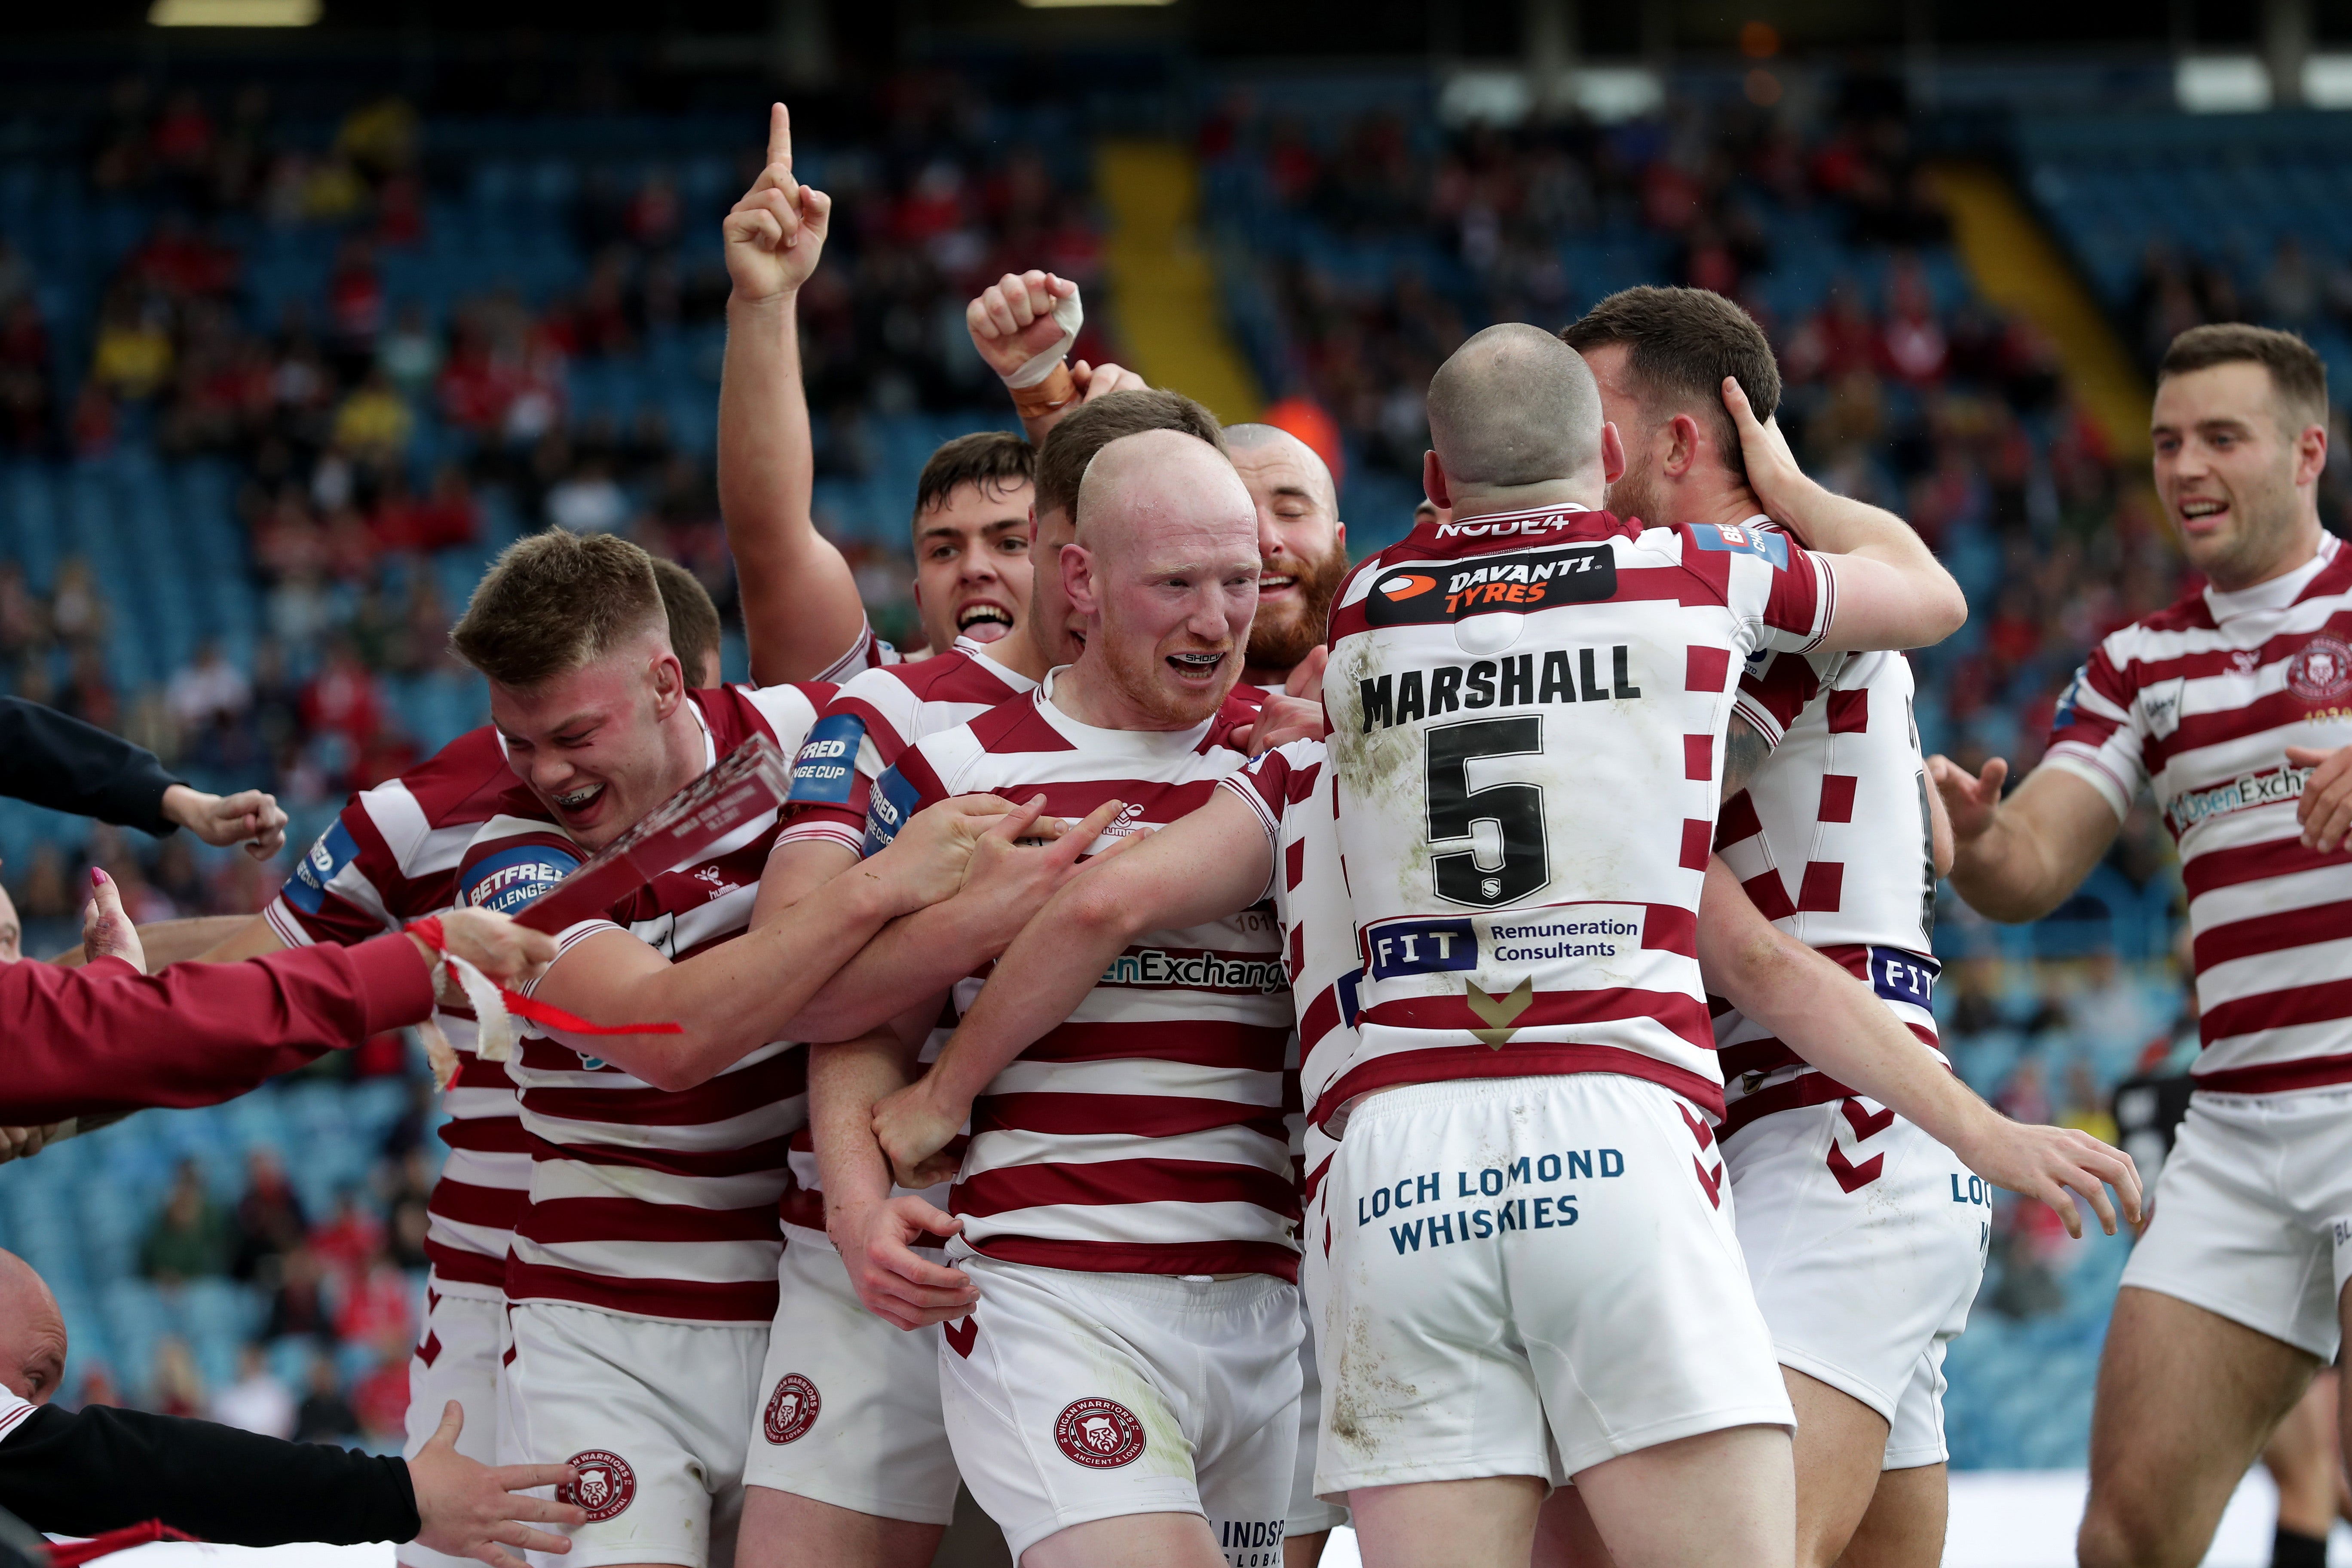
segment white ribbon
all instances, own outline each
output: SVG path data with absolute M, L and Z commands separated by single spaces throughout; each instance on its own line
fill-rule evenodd
M 497 986 L 474 965 L 461 958 L 446 952 L 439 954 L 433 978 L 436 988 L 444 969 L 455 980 L 477 1016 L 476 1055 L 484 1061 L 503 1062 L 511 1059 L 516 1037 L 511 1018 Z M 454 1080 L 460 1066 L 457 1055 L 438 1025 L 437 1018 L 429 1017 L 418 1026 L 438 1089 L 446 1089 Z

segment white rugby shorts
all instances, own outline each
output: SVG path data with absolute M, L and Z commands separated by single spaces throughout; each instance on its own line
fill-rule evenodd
M 1299 1309 L 1296 1286 L 1263 1274 L 1232 1279 L 1068 1271 L 971 1257 L 958 1259 L 981 1290 L 973 1316 L 943 1327 L 938 1364 L 947 1429 L 966 1486 L 1003 1531 L 1013 1558 L 1064 1529 L 1101 1519 L 1177 1511 L 1205 1516 L 1232 1568 L 1278 1568 L 1297 1436 Z
M 590 1522 L 572 1531 L 569 1553 L 529 1553 L 532 1568 L 596 1568 L 609 1564 L 668 1563 L 688 1568 L 729 1568 L 742 1506 L 743 1436 L 757 1408 L 768 1328 L 636 1319 L 592 1308 L 536 1301 L 514 1304 L 509 1320 L 513 1358 L 506 1366 L 501 1462 L 570 1462 L 582 1479 L 557 1495 L 587 1510 Z
M 1366 1487 L 1507 1475 L 1535 1475 L 1555 1485 L 1610 1458 L 1694 1435 L 1749 1425 L 1795 1424 L 1765 1322 L 1757 1310 L 1732 1224 L 1732 1194 L 1712 1129 L 1696 1108 L 1664 1088 L 1629 1076 L 1582 1074 L 1421 1084 L 1375 1094 L 1355 1107 L 1307 1222 L 1307 1275 L 1323 1388 L 1316 1486 L 1327 1499 Z
M 485 1465 L 499 1465 L 500 1418 L 499 1378 L 505 1313 L 503 1296 L 471 1286 L 459 1286 L 464 1294 L 454 1294 L 436 1274 L 428 1274 L 425 1317 L 410 1363 L 410 1399 L 405 1419 L 404 1458 L 413 1460 L 438 1429 L 446 1403 L 456 1399 L 464 1409 L 464 1423 L 456 1447 L 460 1453 Z M 451 1557 L 413 1541 L 397 1545 L 394 1560 L 409 1568 L 462 1568 L 473 1559 Z
M 2195 1093 L 2155 1185 L 2153 1218 L 2125 1268 L 2122 1284 L 2172 1296 L 2330 1361 L 2339 1348 L 2338 1299 L 2352 1272 L 2352 1086 L 2264 1095 Z
M 1302 1298 L 1301 1313 L 1304 1323 L 1299 1352 L 1302 1384 L 1299 1405 L 1299 1438 L 1295 1458 L 1291 1489 L 1284 1532 L 1286 1539 L 1327 1531 L 1349 1522 L 1349 1510 L 1342 1504 L 1324 1501 L 1316 1492 L 1314 1475 L 1321 1399 L 1311 1321 Z
M 883 1518 L 940 1525 L 951 1521 L 959 1479 L 940 1403 L 938 1328 L 905 1331 L 875 1315 L 859 1300 L 836 1250 L 793 1226 L 779 1264 L 780 1304 L 772 1327 L 744 1469 L 744 1482 Z
M 1934 1138 L 1874 1102 L 1858 1097 L 1765 1115 L 1723 1142 L 1736 1202 L 1737 1230 L 1759 1306 L 1770 1331 L 1779 1362 L 1859 1400 L 1890 1423 L 1884 1469 L 1941 1464 L 1948 1457 L 1943 1432 L 1944 1357 L 1948 1342 L 1963 1331 L 1982 1276 L 1991 1214 L 1990 1188 Z

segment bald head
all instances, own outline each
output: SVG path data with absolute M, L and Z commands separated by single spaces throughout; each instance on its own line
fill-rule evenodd
M 67 1331 L 56 1300 L 37 1271 L 15 1254 L 0 1249 L 0 1386 L 37 1405 L 47 1403 L 61 1384 L 67 1355 Z
M 1601 461 L 1602 420 L 1598 386 L 1580 356 L 1552 334 L 1527 323 L 1501 323 L 1475 334 L 1438 370 L 1428 389 L 1427 414 L 1434 449 L 1446 475 L 1457 487 L 1507 488 L 1570 479 Z
M 1276 426 L 1251 423 L 1225 426 L 1224 433 L 1234 463 L 1245 478 L 1254 470 L 1263 470 L 1276 482 L 1295 482 L 1329 518 L 1339 516 L 1336 484 L 1327 464 L 1315 449 L 1292 433 Z
M 1171 429 L 1153 429 L 1118 438 L 1104 446 L 1089 463 L 1079 488 L 1075 518 L 1079 543 L 1095 552 L 1112 552 L 1162 528 L 1237 519 L 1255 531 L 1255 511 L 1247 489 L 1224 456 L 1194 436 Z

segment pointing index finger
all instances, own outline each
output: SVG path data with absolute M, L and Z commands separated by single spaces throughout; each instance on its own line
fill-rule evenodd
M 772 105 L 767 162 L 771 164 L 782 163 L 789 167 L 793 157 L 791 131 L 788 107 L 779 100 Z

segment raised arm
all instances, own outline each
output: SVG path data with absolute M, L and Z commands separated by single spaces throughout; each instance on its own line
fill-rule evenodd
M 831 669 L 856 643 L 866 623 L 853 574 L 837 548 L 816 532 L 811 511 L 814 455 L 798 339 L 796 295 L 816 266 L 829 226 L 831 198 L 793 180 L 789 111 L 781 102 L 772 107 L 767 167 L 723 222 L 724 251 L 732 283 L 719 409 L 718 486 L 729 543 L 735 561 L 755 684 L 769 685 L 817 678 Z
M 1776 422 L 1759 423 L 1735 377 L 1725 380 L 1724 400 L 1738 429 L 1751 486 L 1769 516 L 1788 528 L 1810 549 L 1835 556 L 1835 602 L 1832 623 L 1822 646 L 1832 649 L 1907 648 L 1938 643 L 1965 625 L 1969 609 L 1959 586 L 1906 522 L 1888 511 L 1832 492 L 1802 472 Z
M 943 1177 L 947 1167 L 935 1158 L 967 1119 L 972 1100 L 1024 1049 L 1068 1018 L 1116 957 L 1138 936 L 1150 931 L 1183 929 L 1234 914 L 1261 897 L 1270 879 L 1273 855 L 1265 832 L 1247 803 L 1221 788 L 1202 807 L 1063 889 L 1027 923 L 1001 957 L 977 1000 L 922 1079 L 877 1107 L 876 1133 L 904 1185 L 921 1187 Z
M 2142 1210 L 2138 1178 L 2130 1156 L 2075 1130 L 2015 1122 L 1988 1105 L 1931 1054 L 1864 984 L 1830 959 L 1779 930 L 1757 910 L 1719 857 L 1708 868 L 1699 925 L 1699 955 L 1706 986 L 1776 1035 L 1806 1061 L 1914 1122 L 1953 1152 L 1971 1170 L 1998 1185 L 2043 1201 L 2078 1237 L 2083 1225 L 2072 1192 L 2087 1198 L 2108 1235 L 2116 1232 L 2116 1220 L 2104 1186 L 2114 1185 L 2127 1221 L 2137 1226 Z
M 1084 316 L 1077 283 L 1034 268 L 1024 273 L 1005 275 L 967 304 L 967 329 L 977 353 L 1006 385 L 1031 445 L 1040 447 L 1050 430 L 1074 408 L 1112 392 L 1146 388 L 1141 377 L 1115 364 L 1064 363 Z
M 1928 760 L 1929 775 L 1948 817 L 1953 847 L 1949 881 L 1962 899 L 1979 913 L 2001 921 L 2022 922 L 2042 918 L 2064 901 L 2105 855 L 2121 826 L 2114 808 L 2097 787 L 2063 768 L 2037 767 L 2005 801 L 2000 795 L 2009 764 L 1995 758 L 1975 777 L 1940 753 Z

